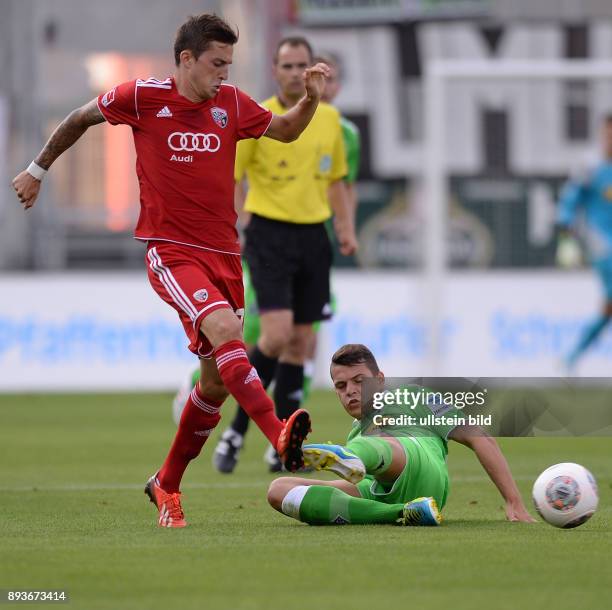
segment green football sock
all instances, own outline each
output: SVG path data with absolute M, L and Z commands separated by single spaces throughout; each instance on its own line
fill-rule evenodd
M 392 460 L 392 448 L 391 444 L 380 438 L 359 436 L 349 442 L 346 446 L 348 450 L 358 456 L 362 461 L 366 469 L 367 473 L 375 476 L 383 473 L 390 467 Z
M 315 485 L 308 487 L 308 491 L 304 495 L 299 506 L 299 520 L 313 525 L 336 524 L 394 524 L 403 514 L 403 504 L 386 504 L 372 500 L 353 497 L 340 490 L 333 487 Z

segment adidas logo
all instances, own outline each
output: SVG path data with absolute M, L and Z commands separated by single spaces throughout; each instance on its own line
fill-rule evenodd
M 165 106 L 155 115 L 159 118 L 168 118 L 173 116 L 171 111 L 170 110 L 167 106 Z
M 255 367 L 252 367 L 251 370 L 245 379 L 244 382 L 245 385 L 260 379 L 256 370 Z

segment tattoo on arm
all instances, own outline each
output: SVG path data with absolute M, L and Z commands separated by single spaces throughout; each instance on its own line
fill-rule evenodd
M 48 169 L 51 165 L 61 154 L 75 143 L 90 126 L 104 122 L 105 118 L 100 111 L 95 99 L 70 113 L 55 130 L 40 153 L 35 159 L 35 163 L 44 169 Z

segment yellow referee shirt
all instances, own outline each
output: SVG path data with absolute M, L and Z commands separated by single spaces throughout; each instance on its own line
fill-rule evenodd
M 311 122 L 296 141 L 285 143 L 265 137 L 240 141 L 237 147 L 235 170 L 235 181 L 240 182 L 246 173 L 249 187 L 244 210 L 270 219 L 300 224 L 325 222 L 331 215 L 327 192 L 330 183 L 342 179 L 347 173 L 347 168 L 339 112 L 328 104 L 320 103 Z M 287 111 L 275 95 L 261 104 L 280 116 Z

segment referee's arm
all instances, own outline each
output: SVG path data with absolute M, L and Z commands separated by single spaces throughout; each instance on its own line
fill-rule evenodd
M 334 229 L 339 245 L 340 252 L 345 256 L 353 255 L 357 251 L 358 247 L 354 224 L 348 200 L 346 185 L 342 179 L 331 182 L 328 191 L 328 195 L 331 208 L 334 214 Z

